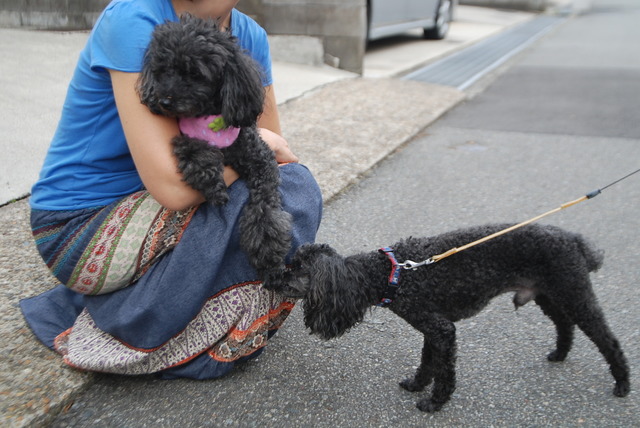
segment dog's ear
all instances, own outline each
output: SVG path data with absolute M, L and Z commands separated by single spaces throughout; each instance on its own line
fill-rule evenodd
M 224 68 L 224 76 L 220 90 L 222 115 L 227 125 L 234 127 L 245 127 L 253 125 L 263 110 L 265 93 L 262 84 L 261 74 L 257 65 L 252 59 L 238 48 L 238 53 L 230 58 Z
M 154 52 L 158 52 L 161 48 L 163 34 L 167 32 L 167 27 L 170 23 L 165 23 L 156 27 L 152 34 L 152 37 L 143 58 L 143 66 L 136 84 L 135 88 L 140 98 L 141 103 L 152 109 L 154 114 L 160 114 L 160 112 L 154 109 L 158 101 L 157 97 L 156 84 L 154 73 L 158 66 L 158 61 Z
M 311 332 L 325 339 L 339 337 L 362 320 L 367 310 L 371 305 L 371 298 L 368 293 L 362 291 L 367 289 L 366 284 L 366 275 L 363 270 L 362 264 L 350 258 L 344 258 L 326 246 L 321 246 L 315 254 L 312 262 L 307 268 L 306 286 L 307 290 L 304 299 L 304 322 Z
M 136 91 L 142 104 L 146 105 L 154 114 L 161 114 L 161 111 L 157 108 L 158 102 L 155 80 L 153 73 L 152 57 L 147 53 L 144 60 L 144 64 L 136 84 Z

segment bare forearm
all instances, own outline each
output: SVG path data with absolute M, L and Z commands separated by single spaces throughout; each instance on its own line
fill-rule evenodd
M 265 87 L 266 94 L 263 112 L 258 121 L 258 125 L 262 139 L 269 145 L 274 152 L 277 161 L 281 163 L 298 162 L 298 158 L 291 150 L 287 142 L 282 136 L 279 117 L 274 90 L 272 86 Z
M 111 71 L 111 73 L 118 110 L 129 148 L 139 174 L 145 187 L 160 204 L 169 209 L 180 210 L 202 203 L 204 199 L 202 195 L 182 181 L 182 177 L 177 167 L 177 161 L 172 150 L 171 139 L 180 132 L 175 119 L 155 115 L 150 112 L 147 107 L 141 104 L 135 89 L 138 74 Z M 231 168 L 226 168 L 224 174 L 225 183 L 229 185 L 237 179 L 237 174 Z
M 267 129 L 277 134 L 282 135 L 280 121 L 274 89 L 272 85 L 265 87 L 265 99 L 263 111 L 258 120 L 257 127 Z

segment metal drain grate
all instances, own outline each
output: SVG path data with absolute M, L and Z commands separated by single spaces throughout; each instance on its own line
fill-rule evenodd
M 494 69 L 511 57 L 532 43 L 555 26 L 567 18 L 543 15 L 476 44 L 450 56 L 409 74 L 403 78 L 423 82 L 455 87 L 460 90 L 464 90 L 485 74 Z

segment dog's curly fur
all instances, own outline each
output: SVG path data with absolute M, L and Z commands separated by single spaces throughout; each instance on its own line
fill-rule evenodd
M 222 174 L 224 165 L 229 165 L 245 180 L 251 194 L 240 221 L 241 245 L 261 278 L 279 277 L 284 267 L 284 259 L 291 246 L 291 216 L 283 210 L 278 188 L 280 177 L 274 153 L 260 137 L 255 124 L 264 104 L 264 92 L 258 67 L 251 58 L 242 51 L 236 40 L 230 33 L 219 30 L 215 21 L 201 19 L 186 14 L 177 22 L 168 22 L 156 27 L 144 59 L 144 63 L 137 89 L 142 102 L 154 113 L 177 118 L 222 115 L 227 126 L 242 128 L 237 139 L 230 147 L 222 149 L 211 146 L 204 141 L 183 135 L 175 137 L 172 142 L 179 169 L 185 182 L 203 194 L 207 201 L 220 205 L 229 201 Z
M 575 324 L 594 342 L 608 363 L 616 384 L 613 393 L 621 397 L 627 395 L 630 389 L 628 365 L 618 341 L 608 327 L 591 286 L 589 274 L 601 267 L 603 255 L 591 247 L 581 236 L 552 226 L 528 225 L 446 258 L 439 262 L 413 270 L 402 270 L 397 296 L 388 308 L 424 335 L 421 364 L 413 377 L 399 384 L 408 391 L 420 391 L 434 381 L 431 398 L 420 400 L 417 405 L 420 410 L 431 412 L 439 410 L 450 398 L 455 388 L 456 330 L 454 322 L 476 315 L 495 297 L 503 293 L 513 291 L 516 309 L 533 299 L 554 323 L 557 331 L 556 349 L 547 356 L 549 361 L 563 361 L 571 349 Z M 379 303 L 387 286 L 392 264 L 384 253 L 372 252 L 343 257 L 325 243 L 301 246 L 294 257 L 292 269 L 286 273 L 281 292 L 287 296 L 304 299 L 304 323 L 314 333 L 325 339 L 338 337 L 360 322 L 369 308 Z M 409 238 L 392 246 L 399 263 L 408 260 L 420 261 L 500 231 L 510 225 L 488 225 L 460 230 L 429 238 Z

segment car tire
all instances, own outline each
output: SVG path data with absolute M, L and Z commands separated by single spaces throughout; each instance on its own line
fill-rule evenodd
M 444 39 L 448 32 L 453 12 L 453 0 L 442 0 L 439 2 L 435 21 L 435 26 L 432 28 L 424 28 L 424 39 L 440 40 Z

